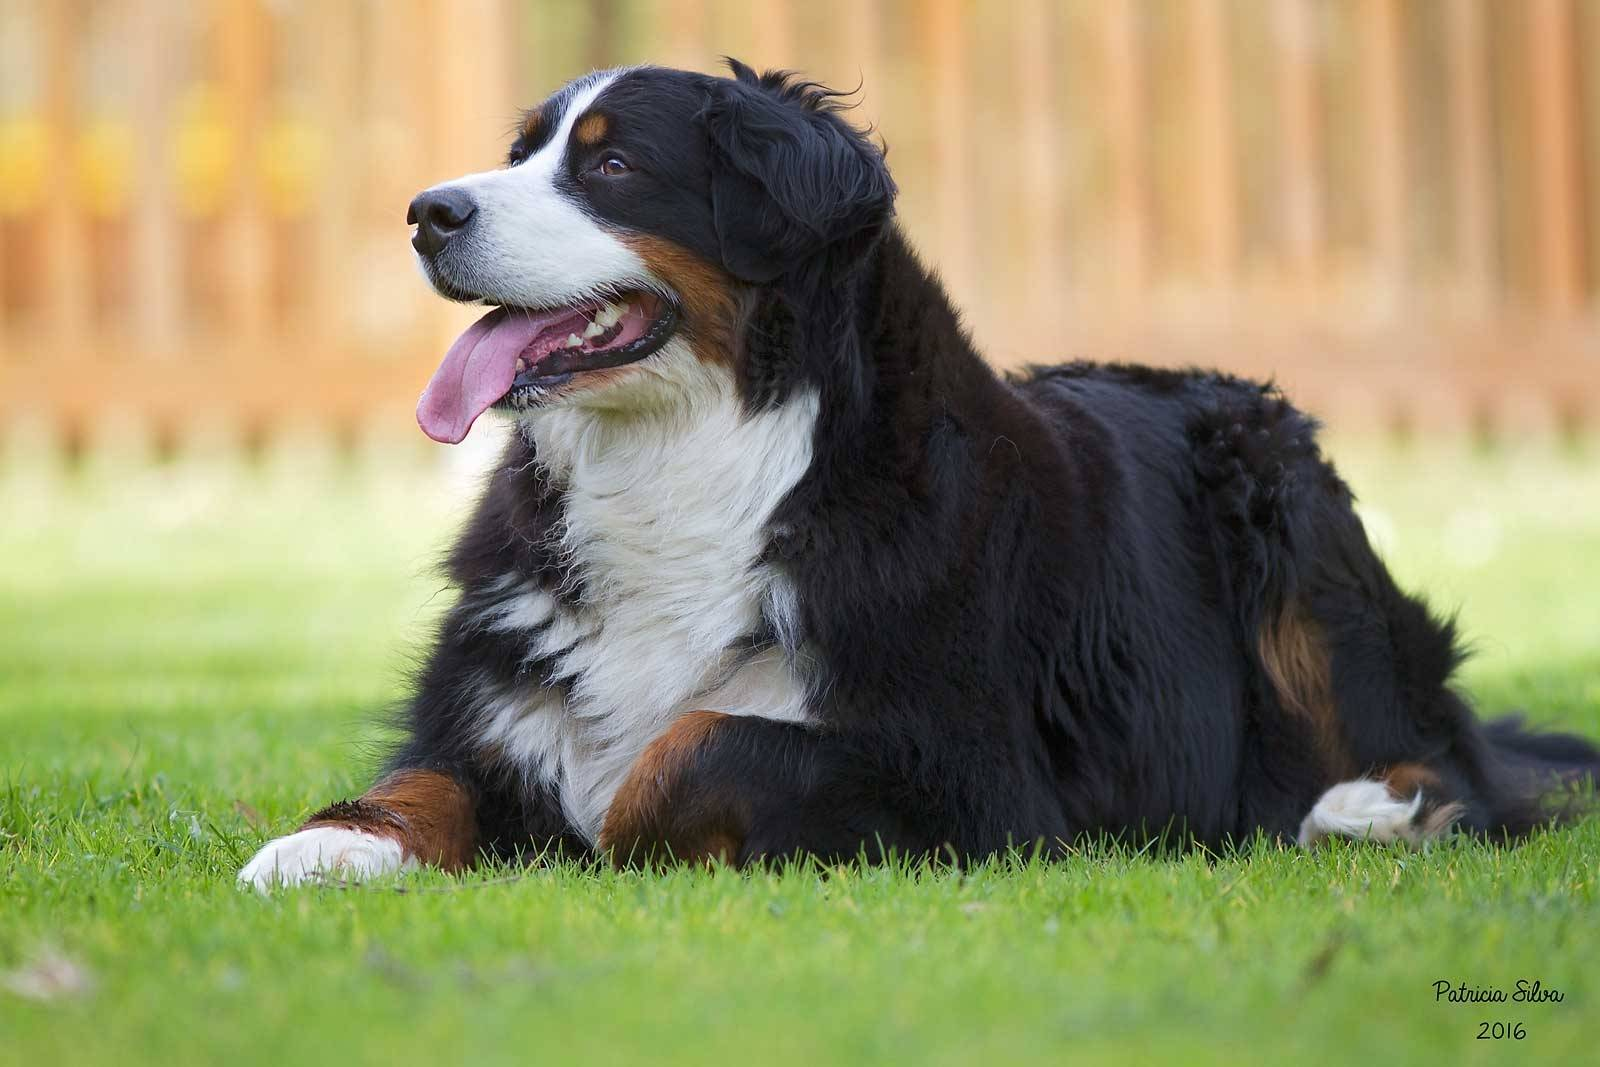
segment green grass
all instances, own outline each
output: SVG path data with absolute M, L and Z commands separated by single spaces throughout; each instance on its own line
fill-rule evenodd
M 412 470 L 382 479 L 336 464 L 309 478 L 292 461 L 261 471 L 178 467 L 40 480 L 29 467 L 0 474 L 0 1064 L 429 1060 L 452 1062 L 1106 1062 L 1172 1061 L 1579 1062 L 1600 1046 L 1600 819 L 1503 851 L 1455 841 L 1425 852 L 1338 845 L 1311 855 L 1256 841 L 1227 856 L 1162 858 L 1098 848 L 1055 864 L 1001 861 L 964 874 L 922 870 L 600 873 L 571 868 L 414 876 L 364 887 L 311 889 L 266 899 L 234 890 L 232 874 L 258 843 L 318 805 L 363 786 L 384 708 L 442 601 L 428 567 L 464 504 L 443 477 Z M 1423 450 L 1342 449 L 1345 467 L 1396 570 L 1455 607 L 1480 652 L 1466 679 L 1486 708 L 1527 707 L 1535 718 L 1600 735 L 1600 474 L 1592 454 L 1463 454 Z M 1434 981 L 1510 988 L 1521 977 L 1563 990 L 1562 1004 L 1436 1004 Z M 1522 1023 L 1522 1041 L 1476 1041 L 1480 1021 Z

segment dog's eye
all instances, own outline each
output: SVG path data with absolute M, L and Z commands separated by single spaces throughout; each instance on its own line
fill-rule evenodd
M 625 161 L 618 157 L 612 156 L 604 159 L 597 169 L 600 174 L 610 177 L 615 177 L 628 173 L 631 169 Z

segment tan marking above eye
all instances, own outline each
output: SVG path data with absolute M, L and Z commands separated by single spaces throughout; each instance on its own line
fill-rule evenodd
M 592 112 L 579 120 L 574 129 L 575 136 L 580 143 L 589 146 L 598 145 L 606 136 L 609 129 L 609 122 L 605 115 Z

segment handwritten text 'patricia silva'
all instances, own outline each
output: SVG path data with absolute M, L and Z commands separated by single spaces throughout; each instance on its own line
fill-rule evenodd
M 1455 1003 L 1556 1003 L 1564 1001 L 1564 994 L 1556 988 L 1544 986 L 1539 980 L 1518 979 L 1511 990 L 1489 986 L 1477 986 L 1465 983 L 1454 984 L 1447 980 L 1437 980 L 1433 985 L 1435 1001 Z

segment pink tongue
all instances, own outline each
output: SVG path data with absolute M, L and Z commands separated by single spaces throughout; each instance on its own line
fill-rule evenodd
M 546 327 L 573 314 L 570 308 L 537 315 L 521 311 L 513 315 L 500 307 L 480 318 L 453 343 L 419 399 L 416 419 L 424 432 L 436 442 L 455 444 L 464 439 L 475 420 L 489 407 L 508 392 L 516 375 L 516 359 Z

